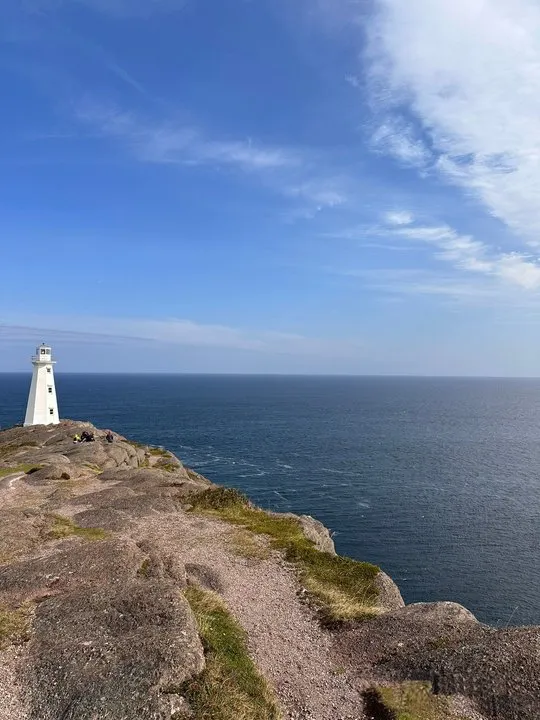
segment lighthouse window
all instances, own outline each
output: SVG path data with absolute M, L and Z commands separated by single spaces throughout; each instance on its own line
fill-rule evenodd
M 47 368 L 47 372 L 50 373 L 51 371 L 51 369 L 49 368 Z
M 52 408 L 51 407 L 49 411 L 50 415 L 53 415 L 54 413 L 54 409 Z
M 52 387 L 49 387 L 48 390 L 49 394 L 52 394 Z
M 45 349 L 41 349 L 41 354 L 43 355 L 47 354 L 47 350 Z

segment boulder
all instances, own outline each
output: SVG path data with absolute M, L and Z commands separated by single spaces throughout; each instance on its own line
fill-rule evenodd
M 329 531 L 321 522 L 310 516 L 304 515 L 298 517 L 303 530 L 306 537 L 314 543 L 318 550 L 335 555 L 335 546 Z
M 398 586 L 396 584 L 387 574 L 382 571 L 380 571 L 375 579 L 375 585 L 379 594 L 377 605 L 381 612 L 388 612 L 399 609 L 404 607 L 405 604 Z

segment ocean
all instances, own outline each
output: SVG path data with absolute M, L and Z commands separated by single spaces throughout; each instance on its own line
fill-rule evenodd
M 450 600 L 464 604 L 482 621 L 498 626 L 540 624 L 540 380 L 341 377 L 114 375 L 59 375 L 57 385 L 61 417 L 92 420 L 97 426 L 111 428 L 135 440 L 168 447 L 187 464 L 216 482 L 239 488 L 266 509 L 311 514 L 332 529 L 338 552 L 379 565 L 399 584 L 406 602 Z M 0 428 L 23 420 L 30 378 L 29 374 L 0 374 Z

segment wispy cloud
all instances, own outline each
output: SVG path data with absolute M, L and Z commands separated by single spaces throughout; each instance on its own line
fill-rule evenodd
M 384 218 L 387 224 L 396 226 L 409 225 L 414 222 L 414 216 L 411 212 L 399 210 L 393 210 L 385 213 Z
M 361 85 L 361 81 L 360 79 L 357 75 L 349 74 L 345 76 L 345 81 L 352 87 L 356 89 L 358 89 Z
M 356 278 L 369 288 L 386 294 L 411 296 L 420 295 L 435 296 L 446 300 L 469 303 L 489 300 L 491 302 L 500 294 L 497 289 L 492 283 L 484 282 L 474 282 L 454 276 L 421 268 L 378 268 L 374 269 L 355 269 L 335 270 L 331 272 L 347 277 Z
M 387 116 L 386 118 L 373 134 L 371 140 L 373 149 L 377 152 L 391 156 L 404 165 L 420 168 L 426 168 L 432 159 L 430 152 L 420 138 L 416 136 L 413 127 L 403 119 L 395 116 Z
M 282 187 L 282 193 L 288 197 L 300 200 L 300 206 L 286 213 L 286 217 L 292 220 L 300 218 L 307 219 L 312 219 L 320 212 L 327 209 L 334 209 L 344 205 L 348 202 L 349 198 L 348 192 L 344 188 L 344 183 L 340 180 L 330 178 L 320 180 L 316 179 L 302 180 L 297 184 L 288 185 L 285 183 Z
M 87 101 L 76 107 L 76 118 L 104 137 L 112 138 L 123 144 L 136 159 L 142 162 L 188 166 L 226 167 L 242 172 L 256 175 L 269 187 L 284 197 L 298 202 L 298 208 L 284 212 L 289 219 L 312 218 L 323 210 L 337 208 L 348 203 L 347 179 L 326 174 L 309 152 L 302 149 L 266 145 L 249 138 L 243 140 L 211 138 L 194 126 L 180 123 L 143 121 L 131 113 Z
M 540 244 L 540 217 L 537 210 L 540 193 L 540 153 L 537 140 L 540 110 L 540 7 L 535 0 L 498 0 L 490 2 L 430 0 L 377 0 L 378 16 L 371 25 L 370 72 L 377 90 L 379 109 L 395 118 L 384 122 L 376 138 L 379 148 L 410 164 L 424 169 L 428 158 L 424 143 L 412 134 L 411 127 L 401 112 L 403 108 L 420 123 L 424 134 L 438 157 L 434 167 L 447 179 L 459 185 L 481 201 L 489 211 L 533 245 Z M 508 257 L 498 265 L 509 274 L 527 278 L 526 285 L 535 284 L 535 271 L 515 257 Z
M 237 167 L 245 171 L 262 171 L 299 165 L 300 160 L 296 153 L 287 149 L 261 146 L 249 139 L 243 141 L 233 140 L 216 140 L 205 137 L 201 131 L 194 127 L 180 124 L 143 122 L 131 113 L 85 101 L 75 110 L 78 119 L 99 130 L 103 135 L 115 138 L 122 142 L 142 161 L 155 163 L 228 165 Z
M 78 119 L 99 130 L 105 136 L 113 137 L 121 141 L 134 152 L 138 159 L 151 163 L 229 165 L 245 170 L 268 170 L 290 166 L 298 165 L 299 159 L 294 152 L 282 148 L 264 147 L 249 140 L 215 140 L 207 138 L 196 128 L 184 125 L 174 125 L 170 123 L 144 123 L 130 113 L 103 106 L 90 102 L 84 102 L 76 111 Z
M 382 223 L 372 225 L 362 225 L 328 236 L 353 241 L 360 247 L 366 246 L 392 252 L 409 249 L 418 266 L 390 268 L 351 268 L 327 270 L 340 275 L 362 279 L 369 287 L 386 292 L 409 294 L 427 294 L 451 297 L 462 300 L 477 298 L 506 298 L 509 304 L 517 307 L 540 301 L 540 258 L 523 253 L 498 251 L 471 235 L 460 233 L 446 223 L 420 224 L 411 212 L 404 210 L 392 210 L 382 214 Z M 451 266 L 452 270 L 422 267 L 426 262 L 419 253 L 423 247 L 430 248 L 434 259 Z
M 342 340 L 330 340 L 308 337 L 304 335 L 274 331 L 254 331 L 221 325 L 203 324 L 184 319 L 166 319 L 168 320 L 84 316 L 86 317 L 65 316 L 51 317 L 29 316 L 12 316 L 0 321 L 0 334 L 6 335 L 22 328 L 59 333 L 80 333 L 84 327 L 84 335 L 90 337 L 142 340 L 157 342 L 172 345 L 243 350 L 266 354 L 310 356 L 324 358 L 338 358 L 357 357 L 361 352 L 362 346 L 354 341 Z
M 447 225 L 415 226 L 398 226 L 391 224 L 387 231 L 394 237 L 399 237 L 409 241 L 426 243 L 437 249 L 436 256 L 440 259 L 450 263 L 457 269 L 490 276 L 512 285 L 516 285 L 526 290 L 540 290 L 540 265 L 537 258 L 514 252 L 508 253 L 495 253 L 484 243 L 468 235 L 464 235 Z

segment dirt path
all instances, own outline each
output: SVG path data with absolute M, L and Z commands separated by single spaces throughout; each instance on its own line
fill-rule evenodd
M 298 584 L 293 572 L 276 555 L 264 560 L 239 557 L 230 547 L 231 526 L 182 513 L 174 516 L 162 516 L 147 520 L 137 529 L 138 539 L 142 536 L 157 542 L 166 553 L 174 553 L 182 563 L 204 566 L 208 571 L 205 575 L 225 599 L 230 610 L 248 633 L 250 651 L 258 667 L 274 687 L 287 717 L 291 720 L 359 720 L 363 718 L 361 692 L 365 686 L 357 680 L 353 681 L 346 670 L 335 659 L 330 635 L 322 631 L 309 609 L 297 596 Z

